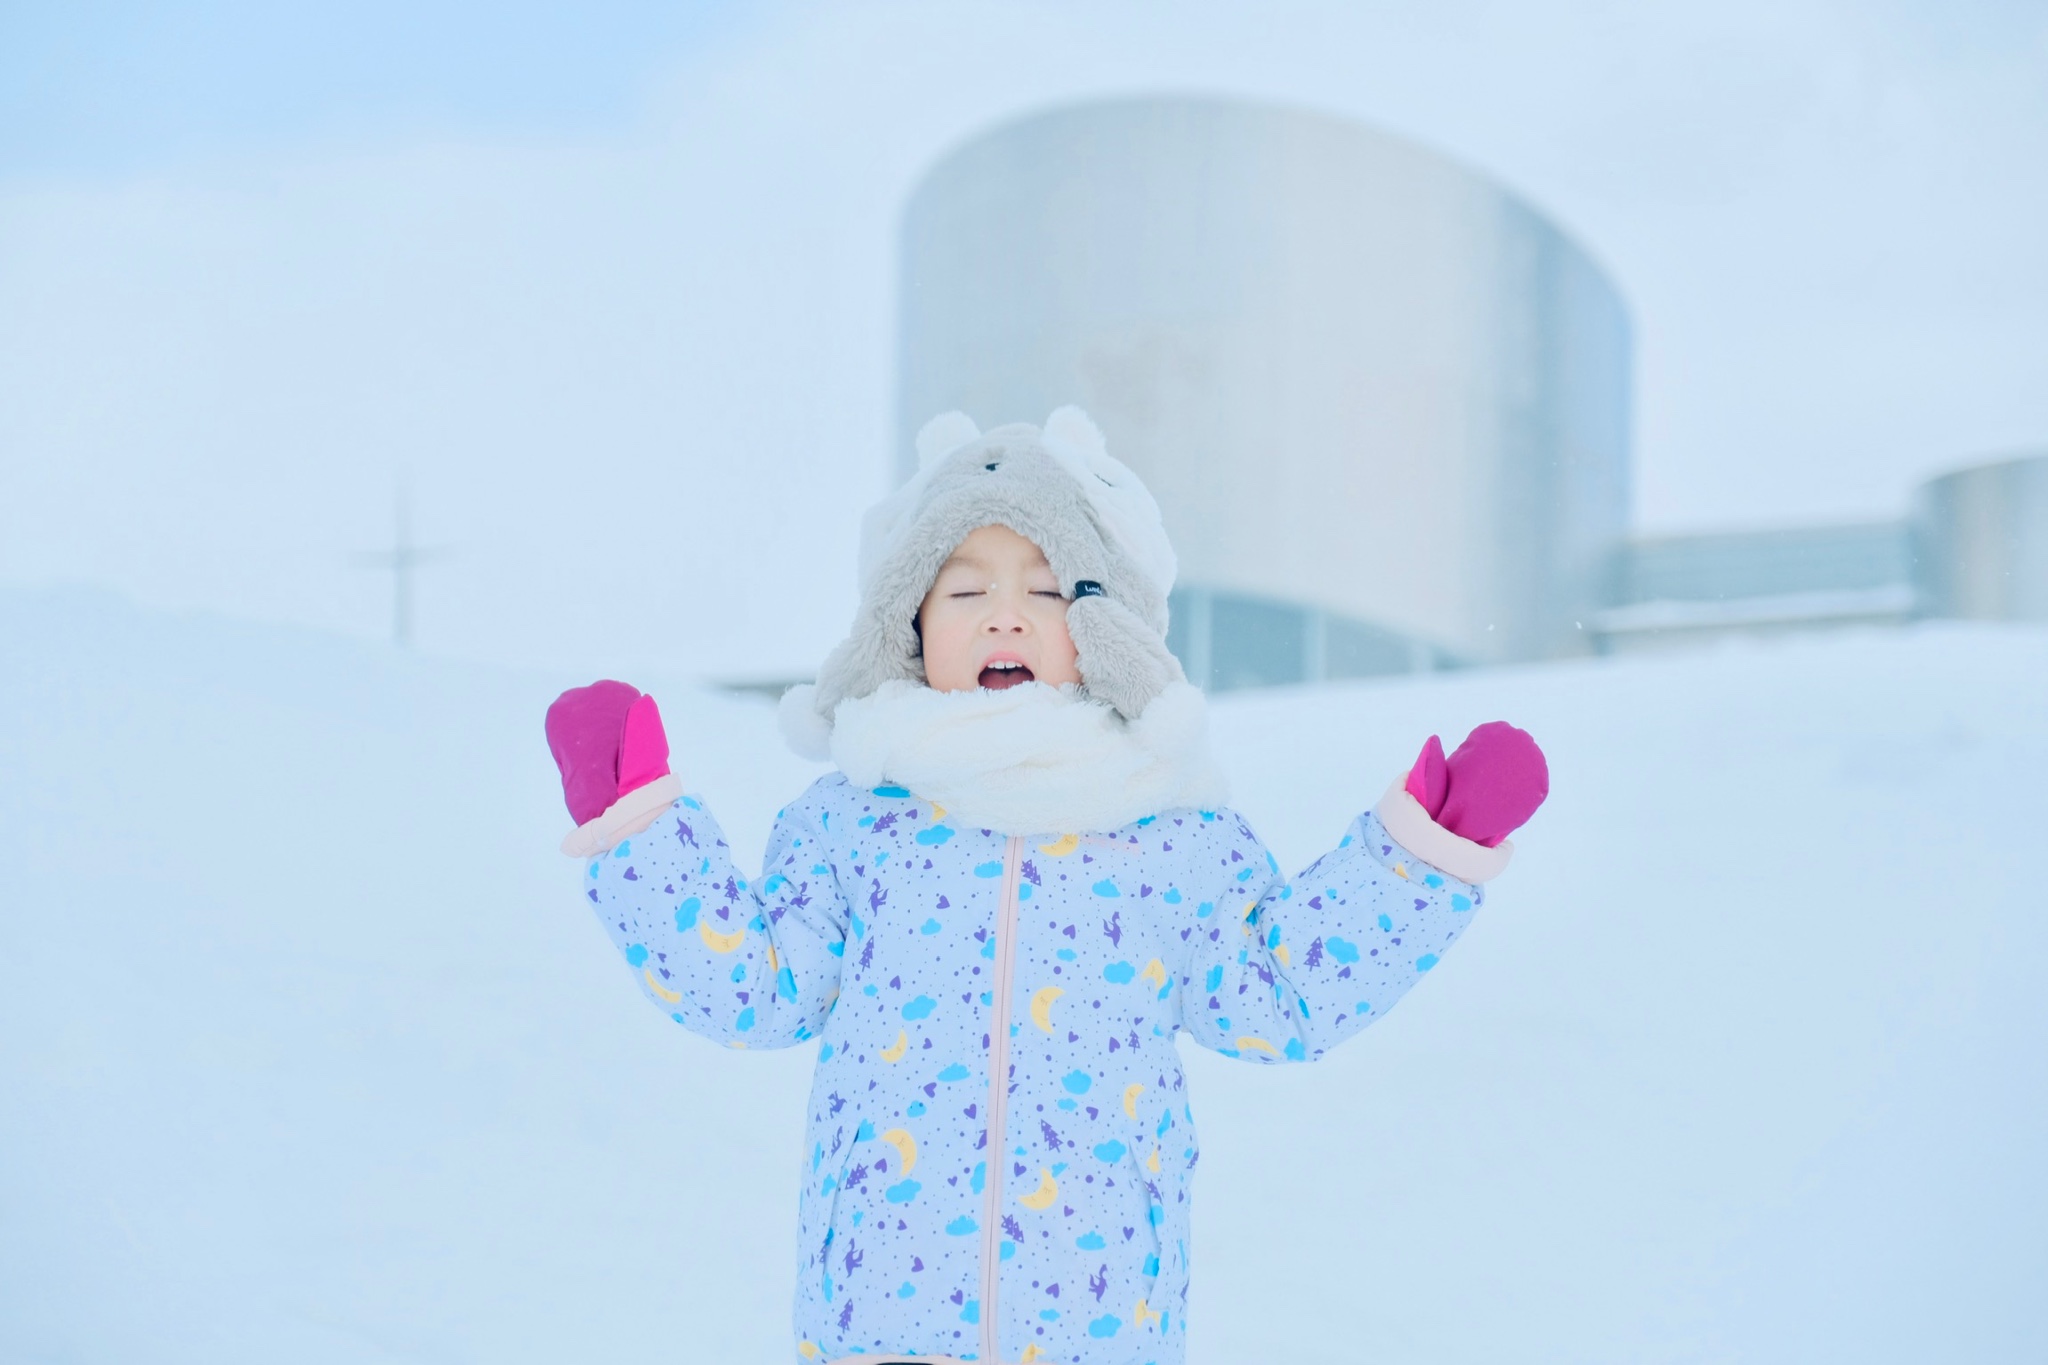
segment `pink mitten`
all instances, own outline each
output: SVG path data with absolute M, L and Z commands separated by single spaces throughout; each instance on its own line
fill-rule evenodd
M 559 770 L 567 806 L 578 827 L 562 845 L 565 852 L 582 856 L 604 849 L 625 835 L 645 827 L 681 791 L 668 766 L 668 745 L 655 699 L 622 682 L 606 680 L 564 692 L 548 709 L 545 726 L 548 743 Z
M 1492 849 L 1528 820 L 1548 795 L 1548 769 L 1543 753 L 1528 733 L 1499 720 L 1476 727 L 1446 760 L 1439 738 L 1431 735 L 1404 783 L 1406 790 L 1441 827 L 1465 839 Z

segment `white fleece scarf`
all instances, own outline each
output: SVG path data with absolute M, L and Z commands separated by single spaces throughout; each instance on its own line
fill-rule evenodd
M 785 737 L 800 757 L 833 761 L 855 785 L 870 787 L 894 782 L 946 809 L 948 820 L 1009 835 L 1108 832 L 1160 811 L 1183 807 L 1214 808 L 1227 800 L 1227 783 L 1208 752 L 1205 698 L 1188 682 L 1172 682 L 1133 722 L 1070 687 L 1058 688 L 1034 681 L 1004 689 L 943 692 L 917 683 L 893 679 L 869 695 L 840 702 L 828 729 L 812 710 L 809 685 L 786 692 L 779 712 Z

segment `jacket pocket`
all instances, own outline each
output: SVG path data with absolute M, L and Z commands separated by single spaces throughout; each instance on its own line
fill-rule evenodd
M 806 1259 L 801 1271 L 807 1283 L 830 1299 L 829 1268 L 831 1251 L 839 1235 L 841 1201 L 846 1177 L 852 1168 L 864 1123 L 857 1119 L 837 1131 L 845 1137 L 840 1151 L 821 1155 L 806 1182 L 807 1197 L 800 1221 L 801 1251 Z
M 1115 1141 L 1096 1146 L 1094 1156 L 1107 1162 L 1102 1175 L 1086 1187 L 1089 1192 L 1074 1201 L 1079 1205 L 1084 1198 L 1086 1215 L 1092 1226 L 1075 1243 L 1083 1255 L 1077 1259 L 1094 1304 L 1125 1322 L 1144 1315 L 1137 1305 L 1147 1303 L 1161 1272 L 1160 1243 L 1161 1206 L 1154 1192 L 1160 1186 L 1156 1177 L 1147 1178 L 1146 1159 L 1151 1152 L 1150 1140 L 1135 1129 L 1124 1129 Z
M 1156 1155 L 1156 1146 L 1150 1135 L 1139 1130 L 1134 1131 L 1126 1158 L 1126 1173 L 1135 1197 L 1142 1231 L 1139 1241 L 1144 1253 L 1138 1276 L 1142 1286 L 1141 1300 L 1149 1304 L 1157 1291 L 1162 1269 L 1162 1234 L 1165 1220 L 1164 1187 L 1160 1174 L 1149 1169 Z
M 1169 1109 L 1157 1125 L 1140 1125 L 1129 1156 L 1131 1178 L 1142 1193 L 1143 1213 L 1150 1240 L 1143 1266 L 1143 1293 L 1132 1309 L 1134 1321 L 1141 1327 L 1160 1334 L 1182 1330 L 1188 1278 L 1188 1243 L 1191 1184 L 1196 1151 L 1193 1125 L 1182 1123 L 1180 1114 Z

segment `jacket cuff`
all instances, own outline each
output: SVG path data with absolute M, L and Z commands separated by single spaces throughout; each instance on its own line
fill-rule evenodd
M 1496 847 L 1488 847 L 1453 833 L 1436 822 L 1406 789 L 1404 775 L 1397 776 L 1374 811 L 1389 835 L 1413 856 L 1467 883 L 1484 883 L 1504 871 L 1514 851 L 1512 842 L 1505 839 Z
M 560 844 L 561 852 L 571 857 L 588 858 L 608 850 L 626 836 L 643 828 L 683 794 L 680 781 L 673 773 L 664 775 L 621 796 L 601 814 L 570 832 Z

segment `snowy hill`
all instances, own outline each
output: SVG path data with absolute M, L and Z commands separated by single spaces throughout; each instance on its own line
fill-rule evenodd
M 2048 1356 L 2048 1327 L 2032 1300 L 2048 1277 L 2048 937 L 2038 880 L 2048 749 L 2048 635 L 1952 626 L 1665 659 L 1609 661 L 1225 698 L 1215 720 L 1240 805 L 1287 863 L 1318 853 L 1429 734 L 1504 715 L 1537 732 L 1552 756 L 1555 794 L 1466 942 L 1387 1020 L 1319 1066 L 1261 1071 L 1188 1050 L 1204 1144 L 1191 1328 L 1195 1362 L 2018 1360 Z M 684 1035 L 640 1000 L 577 895 L 539 715 L 567 678 L 515 674 L 395 655 L 326 636 L 147 613 L 89 593 L 0 594 L 0 1361 L 92 1362 L 784 1361 L 806 1051 L 737 1055 Z M 640 677 L 664 699 L 680 768 L 754 857 L 775 809 L 816 771 L 782 751 L 768 706 Z M 1333 1185 L 1338 1153 L 1365 1149 L 1385 1178 Z

